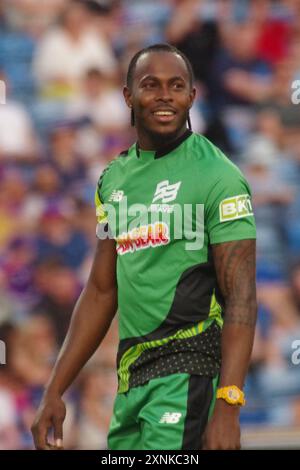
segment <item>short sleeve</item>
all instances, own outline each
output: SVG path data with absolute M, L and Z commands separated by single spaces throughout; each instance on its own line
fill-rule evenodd
M 240 171 L 232 165 L 229 171 L 217 180 L 210 191 L 206 203 L 205 208 L 206 226 L 208 231 L 209 241 L 212 244 L 237 240 L 248 239 L 256 239 L 256 230 L 254 217 L 251 198 L 251 191 L 246 180 Z

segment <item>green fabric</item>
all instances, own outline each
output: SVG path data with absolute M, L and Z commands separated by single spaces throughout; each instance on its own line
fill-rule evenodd
M 213 380 L 213 398 L 210 406 L 208 419 L 210 419 L 212 417 L 214 410 L 216 401 L 216 397 L 219 380 L 219 375 L 217 375 Z
M 128 393 L 122 394 L 118 394 L 115 401 L 113 415 L 108 436 L 108 446 L 109 450 L 177 450 L 182 449 L 185 421 L 187 410 L 189 380 L 190 374 L 173 374 L 166 377 L 151 380 L 145 385 L 133 388 Z M 217 392 L 214 386 L 214 394 Z
M 196 264 L 207 263 L 210 244 L 228 241 L 252 238 L 256 236 L 254 219 L 250 209 L 245 212 L 250 203 L 250 189 L 239 169 L 231 162 L 210 142 L 202 136 L 193 134 L 174 150 L 160 158 L 155 158 L 155 151 L 141 151 L 138 158 L 135 144 L 130 148 L 128 156 L 116 158 L 104 172 L 100 178 L 96 193 L 97 218 L 100 224 L 107 221 L 111 227 L 110 214 L 105 211 L 103 204 L 108 203 L 113 205 L 119 218 L 122 211 L 118 197 L 127 196 L 128 206 L 136 203 L 145 204 L 149 209 L 147 224 L 136 215 L 127 216 L 127 231 L 117 226 L 115 235 L 118 242 L 117 270 L 120 340 L 128 338 L 144 336 L 158 328 L 165 319 L 172 305 L 178 282 L 183 272 Z M 204 241 L 202 249 L 186 250 L 186 243 L 190 242 L 186 233 L 182 240 L 174 238 L 174 221 L 176 210 L 169 214 L 170 220 L 164 223 L 162 213 L 151 209 L 156 204 L 173 208 L 174 204 L 179 204 L 182 208 L 185 203 L 193 204 L 193 218 L 196 204 L 204 204 Z M 130 230 L 140 228 L 140 234 L 149 234 L 148 242 L 144 245 L 140 239 L 132 243 L 133 234 Z M 233 220 L 230 212 L 236 201 L 230 199 L 241 195 L 245 199 L 241 200 L 241 209 Z M 172 189 L 171 193 L 158 191 L 159 184 L 164 182 Z M 220 219 L 221 202 L 225 209 L 223 222 Z M 153 235 L 156 227 L 158 242 Z M 130 231 L 131 242 L 127 240 Z M 202 315 L 210 316 L 209 311 Z
M 207 329 L 211 325 L 214 320 L 214 316 L 201 323 L 189 329 L 183 330 L 179 330 L 173 335 L 169 337 L 154 341 L 144 343 L 140 343 L 132 347 L 126 351 L 122 358 L 118 372 L 119 377 L 120 379 L 119 384 L 118 393 L 123 393 L 127 391 L 129 386 L 129 369 L 130 365 L 136 361 L 142 353 L 144 351 L 148 349 L 157 347 L 167 343 L 176 339 L 181 339 L 191 337 L 199 334 Z

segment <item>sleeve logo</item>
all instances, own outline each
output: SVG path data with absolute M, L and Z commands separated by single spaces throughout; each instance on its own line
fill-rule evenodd
M 240 195 L 224 199 L 220 204 L 219 207 L 220 218 L 220 222 L 224 222 L 234 220 L 245 217 L 253 215 L 253 211 L 250 197 L 247 193 L 242 195 Z

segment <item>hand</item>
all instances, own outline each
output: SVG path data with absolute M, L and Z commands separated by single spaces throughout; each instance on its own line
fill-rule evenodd
M 41 450 L 59 450 L 63 449 L 63 424 L 66 414 L 66 408 L 63 401 L 59 395 L 55 395 L 49 396 L 45 395 L 37 412 L 37 414 L 31 429 L 36 449 Z M 53 428 L 55 444 L 51 444 L 48 440 L 48 432 Z
M 224 74 L 223 80 L 226 90 L 230 92 L 238 97 L 255 103 L 268 98 L 271 94 L 273 89 L 272 84 L 268 81 L 252 73 L 249 73 L 239 69 L 232 68 Z
M 218 398 L 213 415 L 206 428 L 203 439 L 203 450 L 238 450 L 241 448 L 240 439 L 239 409 L 239 406 L 227 404 L 224 400 Z

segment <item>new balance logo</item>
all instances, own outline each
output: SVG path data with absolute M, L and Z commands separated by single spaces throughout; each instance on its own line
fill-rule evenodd
M 165 412 L 161 418 L 159 422 L 159 423 L 176 424 L 178 423 L 182 415 L 182 413 L 175 413 Z
M 162 203 L 167 203 L 174 200 L 177 196 L 177 194 L 181 184 L 181 181 L 174 184 L 169 184 L 169 180 L 164 180 L 157 184 L 156 190 L 154 196 L 152 203 L 157 202 L 155 201 L 161 200 Z
M 119 202 L 123 199 L 124 195 L 124 191 L 120 190 L 114 190 L 111 195 L 108 201 L 111 202 Z

